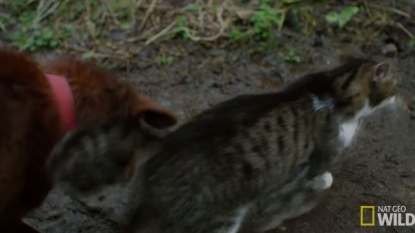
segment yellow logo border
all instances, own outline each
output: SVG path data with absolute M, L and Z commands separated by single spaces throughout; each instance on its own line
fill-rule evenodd
M 375 226 L 375 206 L 360 206 L 360 226 Z M 365 209 L 370 209 L 372 213 L 372 221 L 368 223 L 364 223 L 363 214 Z

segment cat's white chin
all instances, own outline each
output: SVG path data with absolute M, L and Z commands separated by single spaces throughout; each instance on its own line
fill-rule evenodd
M 366 99 L 365 103 L 362 109 L 359 110 L 361 111 L 358 111 L 355 117 L 355 120 L 357 120 L 363 117 L 365 117 L 370 115 L 376 110 L 376 106 L 375 108 L 371 107 L 368 99 Z
M 364 107 L 356 114 L 355 118 L 347 122 L 343 123 L 340 127 L 340 136 L 339 134 L 340 142 L 340 147 L 342 148 L 349 147 L 353 141 L 354 138 L 358 130 L 359 126 L 359 119 L 370 115 L 377 109 L 387 106 L 393 106 L 398 104 L 399 100 L 396 96 L 392 96 L 381 104 L 375 107 L 374 108 L 370 106 L 369 101 L 370 100 L 366 100 L 365 103 Z
M 387 99 L 386 99 L 380 104 L 374 107 L 371 107 L 369 103 L 369 100 L 366 100 L 365 103 L 364 107 L 357 113 L 355 119 L 357 119 L 371 115 L 374 111 L 380 108 L 397 105 L 399 100 L 397 96 L 395 95 L 393 96 L 392 96 Z

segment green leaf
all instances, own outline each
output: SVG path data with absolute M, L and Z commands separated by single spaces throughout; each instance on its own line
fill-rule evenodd
M 359 8 L 355 6 L 351 6 L 344 8 L 340 13 L 340 18 L 346 18 L 350 19 L 351 17 L 359 12 Z
M 170 64 L 174 61 L 174 57 L 170 56 L 166 58 L 166 62 L 165 63 L 166 65 Z
M 71 24 L 66 24 L 63 28 L 62 32 L 60 36 L 62 38 L 69 38 L 71 36 L 73 29 L 73 25 Z
M 282 2 L 285 4 L 291 4 L 294 3 L 299 2 L 302 0 L 283 0 Z
M 202 6 L 198 4 L 191 4 L 183 8 L 184 11 L 198 11 L 203 9 L 203 6 Z
M 57 40 L 52 40 L 51 42 L 50 40 L 49 46 L 52 47 L 57 47 L 59 43 Z
M 104 69 L 109 69 L 110 65 L 109 63 L 105 62 L 104 62 L 101 64 Z
M 175 20 L 177 20 L 177 24 L 180 26 L 184 26 L 186 24 L 187 20 L 186 16 L 180 16 Z
M 328 13 L 327 13 L 325 17 L 325 18 L 327 22 L 332 24 L 337 23 L 339 19 L 339 15 L 336 12 L 332 11 Z
M 35 39 L 34 38 L 30 38 L 26 40 L 23 45 L 27 43 L 27 45 L 31 46 L 35 45 Z
M 185 41 L 189 41 L 190 39 L 189 34 L 188 36 L 187 32 L 183 31 L 183 33 L 182 37 Z
M 116 10 L 127 7 L 131 4 L 131 1 L 129 0 L 107 0 L 107 2 L 111 8 L 114 8 L 112 9 Z M 78 5 L 82 5 L 84 4 L 80 4 Z
M 169 65 L 174 61 L 174 57 L 173 56 L 169 56 L 167 57 L 157 57 L 156 56 L 155 61 L 161 65 Z
M 42 39 L 38 38 L 37 40 L 36 38 L 35 44 L 36 46 L 41 47 L 44 43 L 44 41 Z
M 42 31 L 38 30 L 34 30 L 33 35 L 33 36 L 38 37 L 42 35 L 44 33 Z
M 63 29 L 67 32 L 72 32 L 74 26 L 71 24 L 66 24 Z
M 260 0 L 260 5 L 269 5 L 271 2 L 271 0 Z
M 238 39 L 240 38 L 242 34 L 239 30 L 235 29 L 233 29 L 230 34 L 230 38 L 233 39 Z
M 129 30 L 131 27 L 129 23 L 126 22 L 121 24 L 121 28 L 124 30 Z
M 341 28 L 350 21 L 353 16 L 359 12 L 359 8 L 355 6 L 350 6 L 345 8 L 340 12 L 339 17 L 339 23 L 338 21 L 340 28 Z
M 54 32 L 51 30 L 47 28 L 46 28 L 43 33 L 42 37 L 45 39 L 52 39 L 54 36 Z

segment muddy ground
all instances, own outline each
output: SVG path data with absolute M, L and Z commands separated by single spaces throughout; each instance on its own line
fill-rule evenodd
M 359 209 L 361 205 L 403 205 L 407 207 L 407 212 L 415 212 L 415 122 L 407 112 L 389 109 L 380 111 L 365 121 L 353 147 L 347 151 L 345 160 L 341 167 L 334 171 L 335 179 L 330 198 L 308 214 L 285 223 L 283 227 L 272 232 L 321 233 L 387 232 L 396 233 L 415 232 L 415 227 L 359 227 Z M 273 52 L 263 54 L 249 53 L 247 48 L 226 50 L 209 50 L 190 44 L 182 44 L 188 52 L 188 56 L 176 59 L 170 66 L 161 66 L 151 65 L 133 69 L 129 71 L 115 71 L 122 77 L 135 83 L 138 89 L 156 99 L 179 115 L 183 122 L 191 116 L 216 103 L 240 94 L 264 92 L 275 90 L 282 84 L 291 80 L 308 71 L 321 69 L 338 63 L 338 58 L 332 50 L 317 45 L 303 56 L 303 62 L 299 64 L 290 64 L 278 61 Z M 104 195 L 87 200 L 77 200 L 70 197 L 55 187 L 41 208 L 32 213 L 25 221 L 44 233 L 107 232 L 116 232 L 118 224 L 124 220 L 121 211 L 125 201 L 120 195 L 126 190 L 115 189 Z M 407 53 L 403 55 L 398 53 L 395 57 L 397 73 L 402 79 L 401 83 L 415 95 L 415 58 L 414 53 Z M 361 47 L 364 54 L 382 55 L 383 42 L 372 46 Z M 337 46 L 348 50 L 349 46 Z M 239 59 L 232 60 L 233 56 Z

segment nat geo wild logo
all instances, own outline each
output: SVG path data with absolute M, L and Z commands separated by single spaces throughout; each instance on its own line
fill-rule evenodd
M 360 226 L 368 227 L 379 226 L 415 226 L 415 213 L 408 213 L 405 206 L 360 206 Z

